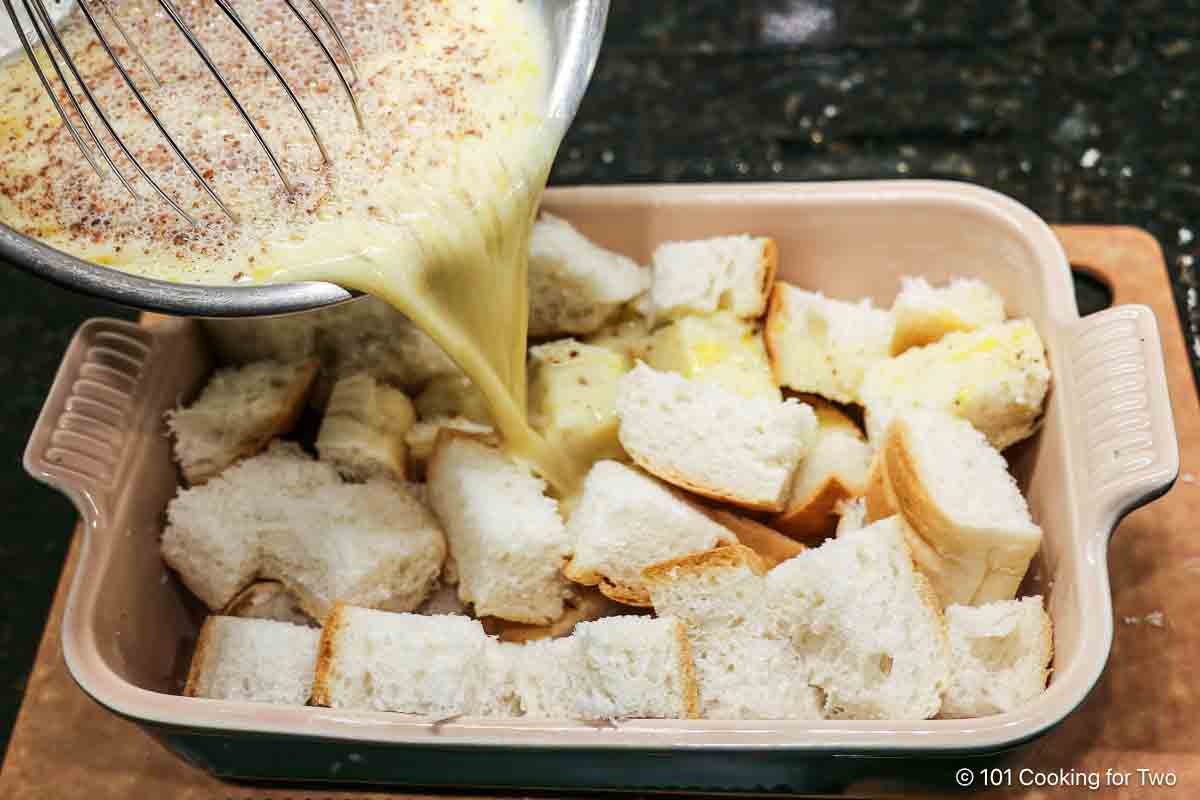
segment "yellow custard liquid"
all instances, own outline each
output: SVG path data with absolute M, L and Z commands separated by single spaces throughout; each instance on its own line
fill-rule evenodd
M 157 89 L 129 51 L 121 58 L 181 148 L 238 218 L 226 218 L 169 150 L 80 19 L 65 27 L 64 38 L 117 131 L 154 178 L 201 223 L 193 227 L 154 197 L 152 188 L 119 153 L 96 115 L 88 113 L 120 168 L 146 200 L 134 200 L 111 175 L 101 181 L 82 158 L 26 62 L 11 59 L 0 73 L 0 221 L 73 254 L 102 265 L 164 280 L 219 285 L 320 279 L 378 295 L 413 320 L 453 358 L 483 392 L 509 452 L 527 461 L 564 495 L 572 492 L 586 466 L 547 446 L 525 423 L 528 237 L 561 130 L 543 114 L 550 76 L 548 35 L 531 4 L 513 0 L 335 0 L 325 3 L 338 23 L 361 74 L 355 86 L 367 129 L 361 132 L 332 67 L 285 3 L 237 2 L 240 17 L 257 35 L 303 103 L 331 157 L 326 163 L 287 95 L 211 0 L 181 0 L 176 5 L 256 121 L 295 187 L 289 195 L 235 108 L 155 3 L 126 0 L 110 3 L 164 85 Z M 112 43 L 123 41 L 106 17 L 96 14 Z

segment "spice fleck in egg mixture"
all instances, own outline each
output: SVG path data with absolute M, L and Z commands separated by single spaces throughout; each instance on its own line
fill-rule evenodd
M 176 5 L 265 136 L 293 187 L 290 194 L 224 91 L 159 8 L 127 0 L 111 4 L 163 84 L 159 88 L 128 50 L 117 53 L 173 137 L 237 218 L 231 220 L 204 192 L 142 110 L 86 25 L 74 18 L 63 29 L 63 38 L 117 131 L 150 174 L 200 223 L 194 226 L 159 201 L 92 117 L 120 169 L 147 200 L 133 199 L 112 175 L 100 180 L 81 155 L 25 59 L 15 58 L 0 73 L 0 221 L 82 259 L 152 278 L 205 285 L 324 280 L 380 296 L 414 320 L 451 355 L 483 391 L 508 448 L 563 491 L 575 484 L 579 470 L 544 444 L 525 424 L 525 346 L 528 307 L 526 258 L 530 228 L 562 130 L 543 113 L 550 75 L 548 35 L 532 5 L 515 0 L 442 0 L 438 2 L 335 0 L 327 3 L 360 72 L 355 87 L 366 127 L 360 131 L 351 104 L 319 47 L 285 4 L 244 3 L 237 11 L 267 50 L 310 116 L 330 158 L 326 162 L 300 114 L 249 43 L 211 1 L 187 0 Z M 116 45 L 125 41 L 114 27 L 104 32 Z

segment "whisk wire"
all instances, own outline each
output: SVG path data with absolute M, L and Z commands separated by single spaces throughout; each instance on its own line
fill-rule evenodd
M 99 5 L 103 9 L 115 28 L 119 33 L 129 49 L 151 78 L 156 88 L 161 88 L 162 84 L 157 75 L 143 55 L 111 7 L 109 0 L 98 0 Z M 86 0 L 80 0 L 81 4 Z
M 358 127 L 360 131 L 365 129 L 365 121 L 356 96 L 352 87 L 332 53 L 321 38 L 316 29 L 301 12 L 293 0 L 283 0 L 296 17 L 300 20 L 333 68 L 354 111 Z
M 351 70 L 355 82 L 359 81 L 360 77 L 357 68 L 344 39 L 332 16 L 323 3 L 318 0 L 308 0 L 332 33 L 334 38 Z
M 99 177 L 104 178 L 103 171 L 59 100 L 34 52 L 33 48 L 27 37 L 11 0 L 2 0 L 7 12 L 14 23 L 14 29 L 29 61 L 53 106 L 59 115 L 65 127 L 85 158 Z M 82 118 L 86 121 L 73 94 L 68 92 Z M 51 60 L 61 80 L 62 74 L 51 55 Z M 41 38 L 39 29 L 39 39 L 43 44 L 43 49 L 49 54 L 49 49 Z
M 267 142 L 264 136 L 234 92 L 224 76 L 184 19 L 168 0 L 158 0 L 161 6 L 181 33 L 204 63 L 206 67 L 221 87 L 255 137 L 282 183 L 289 195 L 293 189 L 276 155 Z
M 182 159 L 220 208 L 229 213 L 220 199 L 184 155 L 138 89 L 117 57 L 88 7 L 86 2 L 80 2 L 79 7 L 106 53 L 133 94 L 177 156 Z M 161 186 L 148 172 L 114 128 L 80 75 L 76 66 L 68 57 L 68 66 L 79 82 L 85 95 L 115 142 L 144 180 L 148 182 L 157 194 L 188 222 L 194 226 L 199 224 Z M 51 35 L 62 51 L 67 52 L 56 30 L 51 26 Z M 32 0 L 41 7 L 44 0 Z
M 218 6 L 247 40 L 263 60 L 269 70 L 280 84 L 303 119 L 321 154 L 323 161 L 327 163 L 331 160 L 313 121 L 286 79 L 250 29 L 245 24 L 228 0 L 215 0 Z
M 75 95 L 72 87 L 62 70 L 55 55 L 56 47 L 69 71 L 78 83 L 81 90 L 107 130 L 115 136 L 112 128 L 89 89 L 82 79 L 68 49 L 59 37 L 47 10 L 40 0 L 21 0 L 42 44 L 43 48 L 81 121 L 101 155 L 121 184 L 134 198 L 141 199 L 139 195 L 118 167 L 96 132 Z
M 0 0 L 9 16 L 26 55 L 50 101 L 82 155 L 102 180 L 107 172 L 95 155 L 95 150 L 134 199 L 142 197 L 117 164 L 105 141 L 109 138 L 161 200 L 192 225 L 199 223 L 154 179 L 115 128 L 57 30 L 44 0 L 19 0 L 33 24 L 33 33 L 27 32 L 19 16 L 15 0 Z M 101 11 L 133 57 L 147 73 L 157 89 L 163 83 L 123 23 L 110 0 L 79 0 L 78 8 L 126 86 L 178 160 L 182 163 L 206 195 L 233 221 L 238 219 L 172 136 L 119 56 L 96 18 Z M 293 15 L 302 23 L 334 71 L 352 107 L 359 130 L 365 130 L 365 118 L 354 87 L 360 76 L 344 37 L 325 5 L 319 0 L 307 0 L 331 35 L 351 78 L 316 26 L 293 0 L 284 0 Z M 287 192 L 294 190 L 280 161 L 234 89 L 171 0 L 157 1 L 223 90 L 263 150 Z M 259 56 L 301 116 L 325 163 L 331 159 L 313 119 L 284 75 L 229 0 L 214 0 L 217 6 Z M 70 110 L 60 101 L 57 88 L 38 56 L 36 47 L 42 48 L 80 123 L 75 122 Z M 83 101 L 99 121 L 103 134 L 93 125 Z

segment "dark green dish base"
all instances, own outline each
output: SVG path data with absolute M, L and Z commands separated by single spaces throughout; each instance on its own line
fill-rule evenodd
M 593 791 L 839 795 L 881 786 L 930 791 L 956 789 L 956 771 L 967 766 L 978 776 L 981 768 L 1002 767 L 1007 759 L 1029 743 L 998 753 L 949 753 L 939 757 L 900 753 L 886 756 L 846 753 L 799 753 L 794 751 L 698 750 L 591 750 L 454 747 L 422 747 L 252 734 L 231 734 L 146 726 L 142 727 L 183 760 L 220 778 L 253 786 L 304 784 L 326 790 L 391 786 L 410 790 Z

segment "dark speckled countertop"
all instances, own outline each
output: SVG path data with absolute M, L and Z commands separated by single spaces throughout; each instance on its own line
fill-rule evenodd
M 1133 224 L 1148 228 L 1163 245 L 1191 353 L 1200 353 L 1195 259 L 1200 241 L 1200 0 L 760 0 L 639 3 L 615 0 L 607 40 L 591 88 L 551 175 L 553 184 L 679 181 L 810 180 L 865 178 L 946 178 L 976 182 L 1013 196 L 1053 222 Z M 130 313 L 56 289 L 10 269 L 0 273 L 0 557 L 0 752 L 8 738 L 73 526 L 74 513 L 65 499 L 27 478 L 20 467 L 21 449 L 74 327 L 87 317 Z M 1094 294 L 1080 295 L 1085 306 L 1098 302 Z

